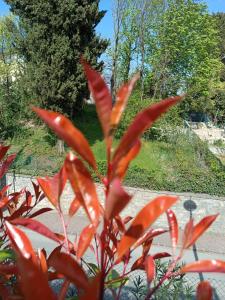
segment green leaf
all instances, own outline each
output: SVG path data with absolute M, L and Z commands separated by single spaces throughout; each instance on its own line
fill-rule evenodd
M 129 280 L 129 278 L 127 277 L 121 277 L 119 273 L 115 270 L 112 270 L 107 277 L 106 282 L 107 280 L 106 287 L 109 288 L 113 288 L 115 289 L 120 287 L 126 284 Z
M 93 263 L 88 263 L 88 265 L 90 269 L 92 272 L 93 273 L 95 274 L 93 275 L 97 275 L 98 274 L 100 270 L 97 265 L 96 265 Z
M 10 248 L 10 250 L 0 250 L 0 262 L 3 262 L 8 259 L 15 260 L 15 255 L 14 250 L 13 252 Z

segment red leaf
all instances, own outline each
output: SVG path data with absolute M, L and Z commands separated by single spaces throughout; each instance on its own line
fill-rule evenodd
M 113 180 L 108 196 L 106 200 L 105 215 L 106 219 L 108 220 L 115 217 L 115 216 L 119 215 L 121 211 L 125 208 L 131 199 L 132 197 L 125 191 L 121 185 L 121 184 L 120 180 L 116 178 L 116 179 Z
M 197 300 L 212 300 L 213 298 L 213 290 L 211 286 L 210 282 L 206 281 L 203 281 L 199 283 L 197 289 L 197 294 L 196 296 Z
M 17 274 L 18 272 L 18 267 L 14 264 L 6 264 L 1 263 L 0 266 L 0 274 L 6 275 L 13 274 Z
M 1 198 L 5 196 L 6 193 L 11 185 L 12 184 L 10 184 L 5 186 L 1 189 L 0 194 L 0 196 Z
M 11 154 L 13 155 L 9 155 L 6 160 L 2 163 L 1 162 L 0 171 L 0 180 L 3 177 L 8 170 L 11 165 L 16 157 L 16 154 Z
M 10 222 L 15 225 L 19 225 L 23 226 L 40 234 L 48 238 L 57 242 L 61 242 L 60 241 L 56 235 L 47 227 L 43 224 L 36 220 L 28 218 L 22 218 L 18 219 L 15 219 Z
M 122 238 L 118 246 L 118 257 L 120 257 L 127 252 L 128 249 L 143 235 L 144 231 L 156 221 L 158 217 L 171 207 L 177 200 L 179 198 L 175 197 L 165 196 L 161 196 L 156 198 L 146 205 L 138 214 L 134 219 L 130 227 Z
M 92 69 L 83 59 L 81 61 L 88 81 L 89 89 L 95 101 L 98 117 L 100 121 L 105 138 L 108 137 L 110 126 L 110 118 L 112 107 L 112 100 L 110 92 L 107 85 L 103 79 L 101 74 Z
M 51 203 L 56 207 L 60 206 L 60 205 L 59 201 L 64 188 L 66 183 L 67 178 L 66 173 L 64 166 L 63 166 L 59 173 L 57 173 L 54 177 L 38 178 L 37 180 L 43 191 Z
M 178 235 L 179 231 L 178 224 L 176 216 L 172 210 L 170 209 L 168 209 L 167 212 L 167 217 L 169 225 L 170 230 L 170 234 L 172 243 L 173 250 L 175 251 L 178 241 Z
M 63 140 L 86 161 L 95 169 L 96 169 L 96 164 L 94 156 L 92 151 L 88 143 L 88 142 L 81 132 L 76 128 L 73 125 L 67 118 L 60 114 L 55 112 L 49 111 L 34 107 L 33 109 L 44 122 L 57 134 L 59 138 Z
M 190 219 L 188 223 L 185 226 L 183 238 L 183 244 L 182 248 L 184 249 L 188 247 L 187 246 L 190 242 L 193 236 L 193 232 L 194 228 L 193 223 L 193 219 Z
M 17 253 L 21 256 L 27 259 L 28 259 L 32 258 L 33 262 L 37 264 L 37 259 L 34 251 L 30 242 L 28 238 L 25 234 L 24 232 L 12 225 L 7 221 L 5 222 L 6 226 L 8 235 L 11 242 Z
M 85 289 L 85 293 L 81 298 L 80 296 L 80 300 L 99 300 L 100 298 L 100 290 L 101 278 L 102 274 L 100 273 L 98 273 L 94 279 L 90 281 L 89 280 L 88 288 Z
M 200 261 L 196 261 L 196 262 L 185 265 L 180 271 L 181 273 L 196 272 L 210 272 L 221 273 L 225 273 L 225 263 L 224 261 L 216 260 L 202 260 Z
M 3 159 L 10 147 L 11 146 L 5 146 L 1 144 L 0 147 L 0 161 Z
M 130 222 L 133 218 L 134 217 L 128 216 L 124 218 L 123 221 L 125 225 Z
M 125 232 L 125 225 L 122 219 L 118 214 L 115 218 L 116 223 L 118 228 L 121 232 Z
M 110 128 L 110 133 L 113 134 L 113 133 L 117 127 L 120 121 L 122 114 L 126 107 L 127 103 L 128 100 L 134 87 L 134 86 L 139 78 L 140 78 L 140 74 L 138 73 L 127 83 L 122 86 L 119 90 L 117 94 L 116 101 L 115 105 L 113 107 L 110 120 L 110 124 L 111 130 Z
M 77 251 L 77 259 L 80 259 L 83 255 L 89 246 L 93 238 L 96 231 L 96 227 L 95 227 L 91 224 L 87 226 L 86 226 L 82 231 L 79 239 Z
M 39 185 L 32 181 L 33 189 L 34 187 L 35 196 L 36 200 L 38 200 L 41 193 Z
M 0 209 L 2 209 L 6 207 L 12 199 L 11 199 L 7 196 L 5 196 L 5 197 L 1 199 L 0 204 Z
M 41 270 L 38 264 L 37 256 L 36 255 L 27 236 L 19 229 L 15 227 L 6 221 L 6 225 L 9 237 L 12 244 L 18 256 L 17 262 L 19 270 L 20 278 L 20 285 L 22 289 L 23 295 L 25 299 L 31 299 L 35 300 L 46 299 L 52 300 L 56 298 L 55 297 L 52 291 L 48 285 L 48 282 L 45 275 Z M 36 288 L 40 286 L 42 288 Z
M 135 143 L 144 132 L 147 129 L 152 125 L 154 121 L 155 121 L 172 106 L 176 104 L 177 102 L 181 100 L 182 97 L 178 96 L 174 97 L 172 97 L 164 100 L 158 103 L 154 104 L 137 114 L 137 115 L 122 138 L 122 139 L 118 147 L 115 152 L 113 159 L 113 164 L 117 164 L 120 160 L 123 157 L 129 152 L 134 145 Z
M 87 289 L 88 285 L 88 281 L 87 277 L 85 273 L 81 267 L 73 257 L 67 254 L 58 251 L 54 251 L 51 255 L 48 260 L 48 262 L 49 266 L 53 267 L 57 272 L 62 274 L 68 279 L 75 284 L 75 286 L 79 289 Z
M 149 240 L 152 240 L 153 238 L 166 232 L 168 232 L 168 230 L 162 229 L 158 228 L 160 229 L 151 229 L 148 231 L 141 237 L 137 240 L 133 247 L 133 249 L 135 249 L 141 245 L 145 242 Z
M 43 250 L 38 249 L 38 255 L 39 259 L 40 267 L 42 271 L 42 272 L 46 274 L 46 277 L 48 277 L 48 268 L 45 254 Z
M 94 226 L 98 226 L 100 215 L 100 207 L 98 198 L 95 185 L 93 181 L 89 172 L 82 162 L 82 161 L 71 153 L 66 157 L 66 167 L 67 173 L 73 189 L 76 195 L 78 200 L 85 210 L 90 220 Z
M 30 218 L 34 218 L 42 214 L 47 212 L 52 211 L 52 208 L 49 208 L 45 207 L 47 208 L 42 208 L 36 211 L 32 214 L 28 217 Z
M 70 217 L 74 216 L 76 212 L 77 212 L 81 205 L 78 199 L 75 197 L 75 199 L 71 202 L 69 210 L 69 215 Z
M 112 174 L 116 173 L 114 175 L 122 180 L 123 180 L 125 176 L 130 163 L 139 153 L 141 148 L 141 144 L 140 140 L 137 140 L 137 141 L 127 154 L 123 157 L 121 159 L 118 163 L 118 165 L 113 164 L 113 169 Z
M 12 300 L 11 296 L 10 298 L 10 293 L 8 288 L 0 282 L 0 290 L 1 300 Z
M 154 280 L 156 272 L 155 264 L 154 260 L 152 256 L 148 255 L 145 260 L 145 268 L 147 277 L 147 281 L 150 282 L 152 282 Z
M 138 270 L 143 270 L 145 269 L 144 260 L 144 256 L 142 256 L 136 260 L 133 264 L 131 268 L 131 271 L 137 270 L 140 269 Z
M 187 242 L 185 246 L 185 248 L 188 248 L 193 245 L 196 241 L 211 225 L 216 219 L 218 216 L 218 214 L 214 215 L 208 216 L 202 219 L 199 223 L 194 226 L 192 235 L 188 241 Z
M 154 260 L 164 258 L 171 257 L 171 254 L 170 254 L 166 252 L 160 252 L 162 253 L 157 253 L 153 255 L 153 258 Z
M 17 218 L 22 217 L 23 214 L 26 213 L 32 209 L 32 207 L 25 206 L 21 206 L 18 210 L 14 211 L 12 215 L 8 217 L 5 217 L 6 220 L 11 222 L 13 220 Z

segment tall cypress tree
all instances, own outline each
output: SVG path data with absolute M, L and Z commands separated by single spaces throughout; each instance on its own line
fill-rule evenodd
M 27 62 L 27 81 L 29 89 L 41 102 L 40 104 L 44 107 L 63 112 L 72 117 L 77 109 L 80 109 L 83 99 L 88 96 L 86 81 L 84 77 L 82 67 L 79 61 L 82 54 L 97 70 L 101 70 L 103 63 L 96 61 L 105 50 L 108 42 L 97 35 L 95 29 L 105 13 L 104 11 L 99 11 L 99 0 L 13 0 L 5 0 L 10 5 L 12 12 L 18 16 L 24 27 L 24 33 L 22 42 L 19 48 Z

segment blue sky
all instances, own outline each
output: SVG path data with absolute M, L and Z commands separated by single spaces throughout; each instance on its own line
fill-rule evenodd
M 101 0 L 100 3 L 100 9 L 107 10 L 107 12 L 105 16 L 100 23 L 97 28 L 98 31 L 103 37 L 110 38 L 112 34 L 113 30 L 112 15 L 111 11 L 112 5 L 112 0 Z M 205 1 L 208 5 L 210 13 L 211 12 L 219 12 L 217 11 L 225 12 L 225 0 L 207 0 Z M 9 12 L 9 8 L 8 7 L 3 0 L 0 0 L 0 15 L 4 15 L 8 13 Z

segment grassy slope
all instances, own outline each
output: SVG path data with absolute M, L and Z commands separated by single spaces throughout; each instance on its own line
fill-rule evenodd
M 218 161 L 211 155 L 203 144 L 196 140 L 191 141 L 183 136 L 179 136 L 171 143 L 155 141 L 142 141 L 143 146 L 141 152 L 132 164 L 127 176 L 126 181 L 127 185 L 159 190 L 184 191 L 206 193 L 218 195 L 225 195 L 225 188 L 224 184 L 225 174 L 224 170 Z M 57 171 L 63 161 L 64 157 L 58 155 L 55 147 L 53 147 L 54 141 L 44 127 L 35 127 L 27 130 L 19 137 L 11 142 L 13 151 L 20 151 L 16 162 L 14 165 L 16 172 L 25 173 L 32 175 L 49 175 Z M 92 108 L 87 108 L 86 114 L 77 118 L 76 124 L 88 139 L 99 164 L 100 171 L 105 172 L 105 150 L 100 127 L 96 118 L 96 115 Z M 115 140 L 115 146 L 119 142 Z

